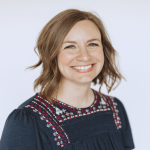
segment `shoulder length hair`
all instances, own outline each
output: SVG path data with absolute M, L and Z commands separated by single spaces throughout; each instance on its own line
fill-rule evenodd
M 121 75 L 121 74 L 116 63 L 116 59 L 117 53 L 113 47 L 109 39 L 109 37 L 103 24 L 101 20 L 97 14 L 97 16 L 94 14 L 90 12 L 82 11 L 75 9 L 70 9 L 63 11 L 58 14 L 51 19 L 44 27 L 41 32 L 37 40 L 37 41 L 36 45 L 34 49 L 35 53 L 39 56 L 39 60 L 38 63 L 30 67 L 26 68 L 27 69 L 34 69 L 41 65 L 42 63 L 42 70 L 40 75 L 34 82 L 34 91 L 39 86 L 41 86 L 40 92 L 37 94 L 43 98 L 49 100 L 53 105 L 52 96 L 58 87 L 59 81 L 60 83 L 61 74 L 58 68 L 57 59 L 58 54 L 61 47 L 64 39 L 67 34 L 70 30 L 78 21 L 85 20 L 89 20 L 93 22 L 99 28 L 101 35 L 104 54 L 104 65 L 101 71 L 92 81 L 95 85 L 99 82 L 100 85 L 99 92 L 101 96 L 101 88 L 103 84 L 105 84 L 107 89 L 108 93 L 114 88 L 113 90 L 119 85 L 122 78 L 126 79 Z M 115 83 L 117 83 L 118 84 L 114 87 Z M 38 55 L 36 51 L 36 50 L 38 50 Z

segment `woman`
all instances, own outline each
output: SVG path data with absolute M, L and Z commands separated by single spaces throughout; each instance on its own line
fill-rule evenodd
M 100 92 L 102 84 L 105 84 L 109 93 L 112 89 L 115 83 L 119 83 L 123 77 L 119 71 L 115 63 L 116 53 L 109 40 L 104 27 L 100 19 L 92 13 L 73 9 L 69 9 L 60 13 L 50 20 L 43 29 L 39 36 L 35 49 L 37 49 L 39 53 L 39 61 L 36 65 L 29 67 L 34 69 L 42 64 L 42 71 L 40 76 L 35 80 L 34 89 L 41 85 L 41 90 L 22 104 L 9 115 L 5 124 L 0 144 L 0 149 L 5 150 L 57 150 L 61 149 L 68 150 L 129 150 L 134 149 L 134 145 L 131 130 L 127 115 L 123 104 L 117 98 L 106 95 Z M 99 92 L 90 88 L 92 81 L 96 85 L 99 81 L 100 87 Z

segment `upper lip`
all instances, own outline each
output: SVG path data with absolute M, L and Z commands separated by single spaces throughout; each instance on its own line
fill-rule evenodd
M 92 65 L 95 63 L 91 64 L 83 65 L 71 66 L 72 67 L 79 67 Z

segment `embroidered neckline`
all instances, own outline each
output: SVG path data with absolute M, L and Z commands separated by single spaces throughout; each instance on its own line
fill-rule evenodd
M 75 110 L 87 109 L 94 106 L 96 103 L 97 102 L 96 93 L 95 94 L 96 91 L 92 89 L 94 96 L 94 100 L 91 105 L 87 107 L 79 108 L 72 106 L 61 101 L 56 99 L 51 99 L 56 103 L 54 104 L 58 104 L 58 103 L 62 105 L 66 106 L 70 108 L 77 109 Z
M 67 120 L 73 119 L 75 118 L 82 117 L 103 111 L 110 111 L 111 109 L 112 108 L 114 120 L 116 124 L 117 128 L 117 129 L 121 128 L 121 123 L 120 118 L 118 114 L 117 104 L 114 100 L 114 98 L 103 94 L 104 97 L 100 97 L 99 93 L 95 90 L 92 89 L 94 93 L 95 98 L 93 104 L 92 102 L 91 106 L 84 108 L 79 108 L 77 109 L 66 104 L 66 105 L 60 103 L 52 104 L 47 100 L 43 98 L 41 98 L 36 92 L 36 95 L 32 101 L 27 105 L 25 107 L 33 110 L 39 118 L 40 118 L 47 128 L 48 128 L 52 131 L 53 131 L 54 140 L 57 144 L 58 146 L 63 147 L 71 143 L 67 133 L 65 131 L 63 127 L 63 126 Z
M 97 91 L 93 90 L 95 96 L 95 100 L 91 106 L 84 108 L 76 108 L 71 106 L 67 104 L 66 105 L 59 101 L 53 104 L 51 103 L 47 100 L 42 98 L 37 94 L 35 98 L 35 100 L 39 102 L 46 107 L 46 108 L 53 116 L 58 122 L 65 122 L 65 121 L 70 119 L 75 118 L 82 116 L 84 116 L 92 114 L 96 112 L 102 111 L 106 111 L 110 110 L 107 100 L 106 101 L 105 97 L 102 98 Z

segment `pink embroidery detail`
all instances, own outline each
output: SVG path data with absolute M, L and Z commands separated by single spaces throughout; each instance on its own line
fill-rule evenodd
M 66 115 L 69 116 L 69 114 L 70 113 L 66 112 Z

